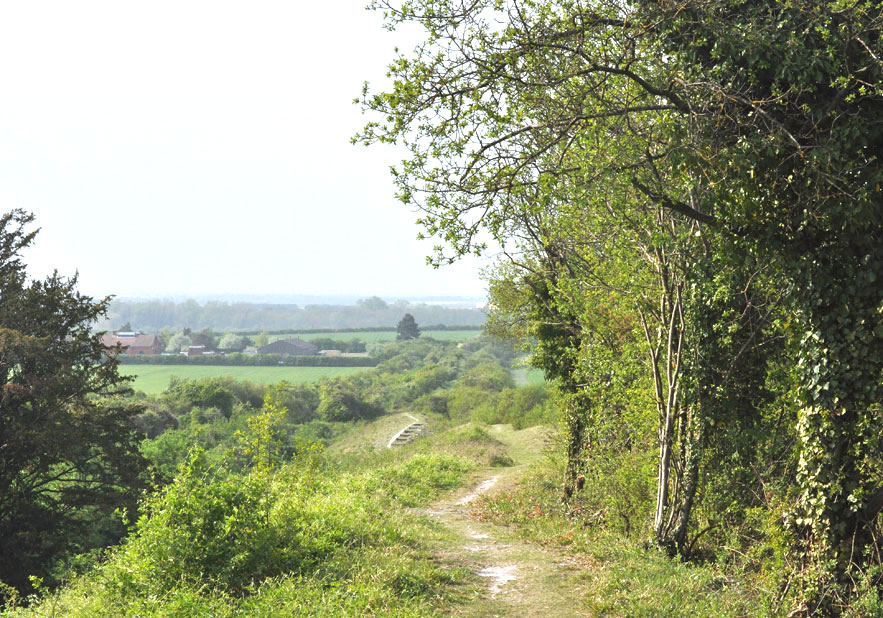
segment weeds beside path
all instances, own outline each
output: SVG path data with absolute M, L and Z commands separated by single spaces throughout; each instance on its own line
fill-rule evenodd
M 590 615 L 583 610 L 586 581 L 582 574 L 589 567 L 584 558 L 576 558 L 556 549 L 550 549 L 520 539 L 506 527 L 479 520 L 473 512 L 472 503 L 478 495 L 512 488 L 531 464 L 542 456 L 548 433 L 540 427 L 515 432 L 509 425 L 497 425 L 487 429 L 491 436 L 504 443 L 514 461 L 514 466 L 485 468 L 476 472 L 471 483 L 461 490 L 432 505 L 425 513 L 439 522 L 446 533 L 436 548 L 437 560 L 443 564 L 469 570 L 483 581 L 480 591 L 462 605 L 450 608 L 449 615 L 480 617 L 529 617 L 540 616 L 544 618 L 582 616 Z

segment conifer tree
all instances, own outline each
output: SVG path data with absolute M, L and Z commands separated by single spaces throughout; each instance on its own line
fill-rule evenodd
M 99 529 L 116 509 L 134 508 L 145 462 L 138 449 L 139 437 L 131 420 L 142 407 L 105 397 L 125 390 L 127 379 L 119 374 L 115 353 L 108 354 L 99 334 L 90 328 L 105 313 L 109 299 L 95 300 L 76 291 L 77 278 L 64 278 L 55 272 L 44 280 L 28 280 L 20 252 L 32 243 L 37 231 L 27 230 L 35 217 L 18 209 L 0 216 L 0 580 L 22 592 L 29 592 L 29 575 L 44 577 L 52 563 L 69 551 L 86 551 L 125 532 L 121 524 L 108 535 Z
M 397 325 L 397 340 L 409 340 L 418 338 L 420 335 L 420 330 L 414 318 L 410 313 L 406 313 Z

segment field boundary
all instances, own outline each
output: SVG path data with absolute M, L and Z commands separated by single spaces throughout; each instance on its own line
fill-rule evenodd
M 376 358 L 365 356 L 292 356 L 284 358 L 278 355 L 248 355 L 236 353 L 222 356 L 218 355 L 191 356 L 175 355 L 166 356 L 154 355 L 132 356 L 122 355 L 118 357 L 121 365 L 150 365 L 163 366 L 168 365 L 191 366 L 235 366 L 246 367 L 269 366 L 298 367 L 358 367 L 371 368 L 376 366 L 378 362 Z

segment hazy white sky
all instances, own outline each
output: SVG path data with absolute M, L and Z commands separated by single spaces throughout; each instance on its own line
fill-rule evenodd
M 41 232 L 27 259 L 35 276 L 57 269 L 67 275 L 80 271 L 80 289 L 88 293 L 151 296 L 224 293 L 257 294 L 376 294 L 389 297 L 484 294 L 476 260 L 435 271 L 423 264 L 432 243 L 415 241 L 417 215 L 395 200 L 387 166 L 397 157 L 389 148 L 352 146 L 348 141 L 366 120 L 353 102 L 365 80 L 380 86 L 395 45 L 411 48 L 413 41 L 382 29 L 380 15 L 363 9 L 368 0 L 303 1 L 299 0 L 102 2 L 37 1 L 0 3 L 0 208 L 20 207 L 36 213 Z

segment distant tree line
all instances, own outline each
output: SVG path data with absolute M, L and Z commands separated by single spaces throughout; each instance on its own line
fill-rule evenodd
M 336 328 L 290 329 L 260 331 L 256 330 L 251 330 L 237 331 L 242 335 L 253 335 L 265 332 L 270 335 L 289 334 L 300 334 L 304 335 L 313 334 L 361 333 L 362 332 L 397 332 L 397 326 L 380 326 L 376 327 Z M 435 324 L 421 327 L 421 330 L 430 331 L 479 331 L 485 328 L 483 324 L 464 325 L 450 324 Z
M 411 313 L 419 324 L 444 324 L 449 327 L 478 326 L 484 324 L 486 318 L 483 310 L 472 308 L 457 308 L 420 304 L 412 305 L 403 301 L 389 304 L 375 297 L 352 306 L 332 305 L 284 305 L 216 302 L 199 303 L 194 300 L 179 302 L 168 300 L 138 301 L 112 301 L 109 306 L 107 318 L 97 326 L 104 330 L 118 330 L 125 323 L 141 331 L 152 332 L 164 329 L 179 330 L 186 328 L 197 330 L 208 328 L 224 331 L 270 331 L 279 330 L 298 331 L 320 329 L 332 332 L 336 329 L 375 329 L 397 323 L 405 312 Z

